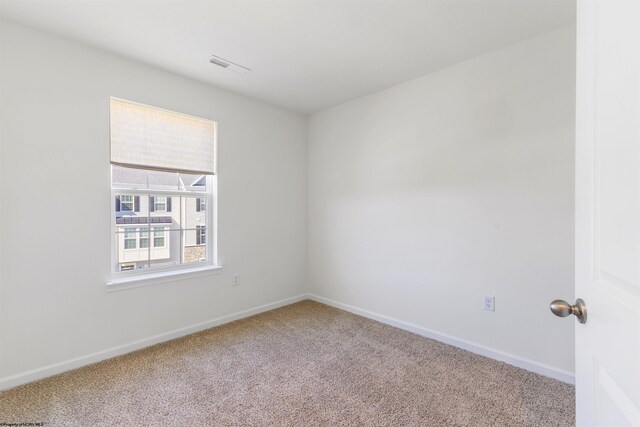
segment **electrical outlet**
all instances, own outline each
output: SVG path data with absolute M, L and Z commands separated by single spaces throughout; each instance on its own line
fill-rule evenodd
M 234 274 L 232 280 L 232 286 L 238 286 L 240 285 L 239 276 L 236 274 Z
M 483 301 L 483 309 L 489 311 L 495 311 L 495 297 L 493 296 L 486 296 L 485 294 Z

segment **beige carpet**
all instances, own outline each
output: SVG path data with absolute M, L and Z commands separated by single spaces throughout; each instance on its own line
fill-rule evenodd
M 279 309 L 10 390 L 0 394 L 0 422 L 44 422 L 46 426 L 227 426 L 338 426 L 559 426 L 575 424 L 574 387 L 373 321 L 310 301 L 305 301 Z

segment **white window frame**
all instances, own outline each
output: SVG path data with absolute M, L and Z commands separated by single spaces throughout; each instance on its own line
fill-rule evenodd
M 206 191 L 190 191 L 174 189 L 144 188 L 133 185 L 114 184 L 112 179 L 110 183 L 111 191 L 111 276 L 107 284 L 109 290 L 117 290 L 168 282 L 188 277 L 193 277 L 216 272 L 223 267 L 217 263 L 217 176 L 209 174 L 206 178 Z M 125 271 L 118 271 L 117 238 L 116 230 L 123 224 L 116 224 L 115 205 L 115 196 L 130 195 L 135 202 L 135 196 L 153 196 L 176 197 L 178 201 L 180 197 L 205 198 L 207 208 L 204 213 L 206 217 L 206 255 L 204 260 L 186 264 L 182 263 L 145 269 L 137 269 Z M 149 228 L 149 244 L 153 250 L 153 224 L 147 224 Z M 171 228 L 165 227 L 165 246 L 168 233 L 172 233 Z M 185 232 L 196 228 L 185 228 L 181 221 L 181 229 Z M 174 208 L 182 210 L 181 205 Z

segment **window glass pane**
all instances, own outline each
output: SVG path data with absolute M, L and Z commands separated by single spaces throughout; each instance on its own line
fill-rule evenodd
M 200 191 L 206 189 L 206 176 L 146 171 L 132 169 L 135 173 L 114 175 L 114 189 L 119 185 L 115 181 L 116 175 L 122 181 L 128 179 L 132 188 L 135 183 L 141 184 L 134 189 L 123 188 L 112 193 L 115 199 L 115 212 L 116 256 L 115 271 L 132 271 L 142 269 L 159 269 L 175 267 L 182 265 L 206 262 L 210 243 L 207 209 L 208 194 L 196 193 L 189 194 L 188 191 Z M 169 194 L 152 190 L 146 195 L 149 179 L 153 174 L 156 178 L 153 185 L 161 185 L 169 181 L 161 181 L 160 177 L 169 175 L 178 179 L 180 189 L 169 190 L 182 194 Z M 126 168 L 118 168 L 130 171 Z

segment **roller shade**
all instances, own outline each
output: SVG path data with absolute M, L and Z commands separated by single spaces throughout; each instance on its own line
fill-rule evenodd
M 209 120 L 165 110 L 115 98 L 110 98 L 110 124 L 111 164 L 129 167 L 191 173 L 215 174 L 215 122 Z

